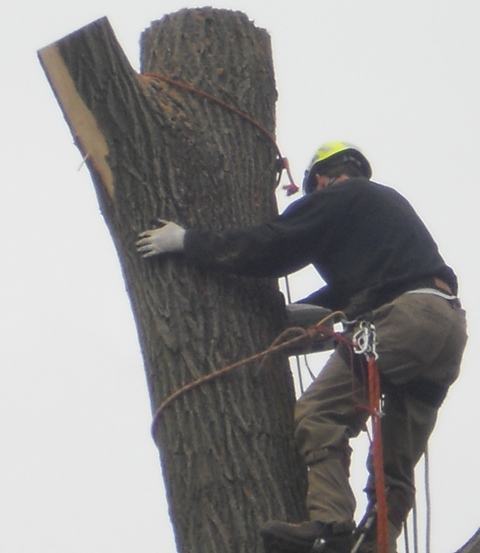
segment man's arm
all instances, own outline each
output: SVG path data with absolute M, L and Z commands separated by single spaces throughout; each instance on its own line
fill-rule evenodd
M 334 293 L 334 292 L 329 286 L 325 286 L 314 292 L 308 296 L 297 301 L 296 303 L 301 304 L 307 304 L 314 305 L 327 308 L 333 310 L 342 309 L 345 303 L 339 295 Z
M 139 234 L 136 244 L 137 251 L 145 258 L 177 252 L 182 252 L 189 259 L 198 265 L 240 275 L 262 277 L 278 277 L 293 271 L 309 263 L 309 259 L 302 255 L 289 255 L 287 244 L 282 245 L 282 231 L 276 228 L 272 228 L 268 225 L 262 225 L 245 229 L 236 229 L 219 232 L 193 229 L 187 230 L 173 222 L 161 221 L 162 227 L 147 230 Z
M 257 277 L 279 277 L 296 271 L 321 258 L 334 242 L 331 202 L 324 202 L 319 194 L 312 194 L 297 201 L 290 205 L 285 212 L 269 222 L 244 228 L 237 228 L 218 232 L 212 230 L 190 229 L 186 230 L 173 223 L 162 222 L 164 226 L 158 229 L 148 230 L 140 234 L 136 249 L 145 257 L 173 252 L 182 251 L 187 258 L 198 265 L 239 275 Z

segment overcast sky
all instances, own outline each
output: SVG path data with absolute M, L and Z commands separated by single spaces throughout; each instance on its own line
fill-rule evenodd
M 143 30 L 165 14 L 196 5 L 175 0 L 122 2 L 115 0 L 20 0 L 2 4 L 0 15 L 0 53 L 2 73 L 1 145 L 0 257 L 2 264 L 0 295 L 0 551 L 7 553 L 132 553 L 175 553 L 156 448 L 150 436 L 150 406 L 137 338 L 116 254 L 99 210 L 88 170 L 80 166 L 81 158 L 36 56 L 36 51 L 100 17 L 107 16 L 134 68 L 138 69 L 138 41 Z M 271 34 L 279 99 L 277 106 L 279 144 L 298 181 L 317 146 L 330 139 L 342 139 L 358 144 L 372 161 L 375 180 L 393 186 L 410 199 L 434 235 L 445 258 L 459 276 L 461 300 L 468 311 L 470 339 L 461 375 L 443 406 L 430 448 L 432 500 L 432 552 L 452 553 L 474 534 L 480 523 L 478 411 L 480 339 L 478 164 L 480 136 L 480 3 L 476 1 L 414 0 L 395 2 L 380 0 L 299 0 L 295 2 L 247 0 L 209 1 L 210 5 L 241 10 Z M 322 285 L 315 273 L 307 272 L 292 279 L 294 300 Z M 363 471 L 355 469 L 355 486 L 361 495 Z M 283 209 L 288 202 L 281 194 L 278 208 Z M 419 510 L 424 508 L 423 494 L 419 492 Z M 312 360 L 312 368 L 319 370 L 318 360 Z

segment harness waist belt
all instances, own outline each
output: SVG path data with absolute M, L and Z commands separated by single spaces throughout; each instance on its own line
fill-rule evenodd
M 459 299 L 457 298 L 459 297 L 445 293 L 433 288 L 419 288 L 421 289 L 411 290 L 405 293 L 412 294 L 426 294 L 435 295 L 450 301 Z

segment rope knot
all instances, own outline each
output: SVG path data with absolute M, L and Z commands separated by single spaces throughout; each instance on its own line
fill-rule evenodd
M 286 185 L 282 186 L 282 189 L 286 191 L 288 196 L 294 195 L 299 191 L 299 187 L 296 184 L 292 176 L 288 159 L 280 156 L 276 161 L 276 166 L 277 172 L 281 174 L 284 169 L 287 173 L 290 182 Z

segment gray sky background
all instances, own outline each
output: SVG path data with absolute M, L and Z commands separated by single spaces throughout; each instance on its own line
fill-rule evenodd
M 177 1 L 59 0 L 20 0 L 0 8 L 0 50 L 2 85 L 0 152 L 2 172 L 0 211 L 0 257 L 2 264 L 0 295 L 0 551 L 7 553 L 175 552 L 157 453 L 150 436 L 150 407 L 137 338 L 114 247 L 102 219 L 87 168 L 78 169 L 82 161 L 36 56 L 36 51 L 100 17 L 107 16 L 134 68 L 138 69 L 138 40 L 143 30 L 165 14 L 195 5 Z M 461 376 L 443 406 L 430 448 L 432 503 L 432 552 L 454 553 L 480 525 L 478 410 L 480 377 L 477 360 L 480 356 L 478 160 L 480 129 L 480 4 L 476 1 L 299 0 L 295 1 L 223 0 L 208 4 L 243 11 L 259 26 L 267 29 L 272 37 L 278 92 L 278 142 L 298 181 L 317 146 L 330 139 L 342 139 L 358 144 L 372 160 L 375 180 L 393 186 L 410 199 L 435 236 L 446 259 L 459 275 L 462 302 L 469 312 L 469 342 Z M 320 280 L 308 270 L 291 278 L 294 300 L 321 286 Z M 356 458 L 353 480 L 360 497 L 364 479 L 363 458 Z M 280 193 L 279 206 L 282 211 L 288 200 Z M 424 497 L 419 492 L 419 511 L 424 510 Z

